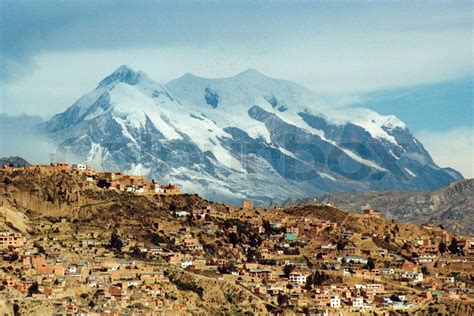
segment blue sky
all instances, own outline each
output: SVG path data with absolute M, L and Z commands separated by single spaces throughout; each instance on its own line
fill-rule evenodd
M 419 85 L 371 92 L 360 95 L 356 98 L 348 101 L 344 106 L 367 107 L 385 115 L 393 114 L 402 119 L 413 132 L 428 130 L 445 131 L 461 126 L 469 126 L 473 124 L 474 113 L 473 100 L 473 77 L 469 77 L 456 80 L 423 85 Z
M 439 137 L 455 133 L 457 139 L 463 139 L 456 148 L 463 160 L 444 159 L 440 154 L 433 154 L 437 163 L 456 167 L 466 174 L 474 175 L 472 171 L 472 75 L 472 5 L 470 1 L 398 1 L 394 2 L 350 1 L 346 2 L 288 1 L 202 1 L 198 2 L 148 1 L 16 1 L 0 0 L 0 70 L 1 112 L 15 114 L 23 112 L 48 116 L 63 110 L 81 95 L 94 88 L 99 80 L 123 63 L 142 70 L 162 83 L 188 72 L 203 76 L 218 77 L 234 75 L 248 68 L 255 68 L 265 74 L 298 82 L 338 105 L 350 106 L 357 104 L 370 107 L 385 114 L 392 113 L 400 116 L 432 152 L 442 152 L 444 145 Z

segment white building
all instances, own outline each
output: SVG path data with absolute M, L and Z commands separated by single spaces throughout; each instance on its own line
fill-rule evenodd
M 352 300 L 352 306 L 358 308 L 362 308 L 364 304 L 363 298 L 361 297 L 357 297 Z
M 411 279 L 414 281 L 412 282 L 419 282 L 423 281 L 423 275 L 422 273 L 412 272 L 404 271 L 401 275 L 402 278 Z
M 188 259 L 184 259 L 186 260 L 182 260 L 181 263 L 181 267 L 182 269 L 186 269 L 187 268 L 193 264 L 193 261 Z
M 337 245 L 329 242 L 330 243 L 324 243 L 321 245 L 321 249 L 336 249 Z
M 419 258 L 414 258 L 416 262 L 421 263 L 429 263 L 433 262 L 436 258 L 436 255 L 434 254 L 423 254 L 418 257 Z
M 189 215 L 189 212 L 185 211 L 177 211 L 173 213 L 178 217 L 184 217 Z
M 299 284 L 306 284 L 307 277 L 301 273 L 299 272 L 292 272 L 291 274 L 290 272 L 289 281 L 290 283 Z
M 138 280 L 124 280 L 123 282 L 122 280 L 122 285 L 125 285 L 126 287 L 133 286 L 138 286 L 139 284 Z
M 85 172 L 87 169 L 87 165 L 83 164 L 72 164 L 71 168 L 73 169 L 71 170 L 77 170 Z
M 395 270 L 392 268 L 381 268 L 380 271 L 382 274 L 387 275 L 393 275 L 395 274 Z
M 143 186 L 139 186 L 132 185 L 128 186 L 127 185 L 126 190 L 127 192 L 142 193 L 146 192 L 145 191 L 144 187 Z
M 331 296 L 330 303 L 330 307 L 333 308 L 340 308 L 341 306 L 341 304 L 339 296 L 333 296 L 332 298 Z

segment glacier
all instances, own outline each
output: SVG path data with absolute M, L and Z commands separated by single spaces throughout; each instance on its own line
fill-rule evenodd
M 364 108 L 339 109 L 333 107 L 304 87 L 292 82 L 268 77 L 253 69 L 247 70 L 233 77 L 212 79 L 187 74 L 164 85 L 158 83 L 141 71 L 136 71 L 126 65 L 121 67 L 99 82 L 95 89 L 81 97 L 67 109 L 39 126 L 40 131 L 55 141 L 61 149 L 70 152 L 99 169 L 112 170 L 125 170 L 142 174 L 161 182 L 173 182 L 181 185 L 184 191 L 201 194 L 206 198 L 229 203 L 238 203 L 247 198 L 263 203 L 332 192 L 345 192 L 391 190 L 431 190 L 462 178 L 454 169 L 438 167 L 423 146 L 410 132 L 407 126 L 394 115 L 385 116 Z

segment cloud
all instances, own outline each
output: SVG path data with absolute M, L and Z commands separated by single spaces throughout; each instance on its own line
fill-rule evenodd
M 437 164 L 443 167 L 451 167 L 459 171 L 467 178 L 474 178 L 474 130 L 472 126 L 464 126 L 445 132 L 422 131 L 416 134 L 416 136 L 430 153 Z
M 123 63 L 146 72 L 162 84 L 189 72 L 202 76 L 215 77 L 232 76 L 248 68 L 255 68 L 270 76 L 295 81 L 324 96 L 343 95 L 359 95 L 364 92 L 394 87 L 449 80 L 472 74 L 472 32 L 470 2 L 458 1 L 454 3 L 377 3 L 271 2 L 142 2 L 138 5 L 132 1 L 47 1 L 29 2 L 0 0 L 0 68 L 1 112 L 16 113 L 24 112 L 46 116 L 63 110 L 83 94 L 94 88 L 97 82 Z
M 29 70 L 34 63 L 34 58 L 42 53 L 157 48 L 172 46 L 207 48 L 211 58 L 215 49 L 221 47 L 230 48 L 244 46 L 250 48 L 248 56 L 258 56 L 263 60 L 274 55 L 281 60 L 287 57 L 287 62 L 278 66 L 293 77 L 303 75 L 303 81 L 310 83 L 313 77 L 335 76 L 355 76 L 351 81 L 355 84 L 362 74 L 356 77 L 352 72 L 366 70 L 367 65 L 372 65 L 372 74 L 368 79 L 377 82 L 383 72 L 385 80 L 397 82 L 402 71 L 409 76 L 421 67 L 430 72 L 448 71 L 442 66 L 460 60 L 466 67 L 466 54 L 470 54 L 471 30 L 471 5 L 469 1 L 458 1 L 454 3 L 348 3 L 238 2 L 142 2 L 138 5 L 133 1 L 102 1 L 98 2 L 58 1 L 25 2 L 4 0 L 1 4 L 1 34 L 3 78 L 19 78 L 21 64 Z M 392 69 L 397 70 L 390 79 Z M 193 50 L 187 52 L 192 56 Z
M 56 147 L 52 142 L 33 130 L 33 126 L 41 122 L 41 118 L 37 117 L 25 116 L 11 117 L 4 115 L 0 115 L 0 157 L 19 156 L 31 163 L 48 162 L 50 153 L 51 153 L 56 151 Z
M 36 126 L 43 121 L 40 117 L 24 115 L 16 116 L 11 116 L 0 114 L 0 157 L 19 156 L 31 163 L 42 163 L 49 162 L 51 157 L 56 161 L 68 161 L 76 163 L 82 161 L 71 153 L 64 150 L 53 141 L 37 130 Z

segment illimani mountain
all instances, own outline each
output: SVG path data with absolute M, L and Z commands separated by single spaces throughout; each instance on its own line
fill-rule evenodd
M 345 192 L 392 190 L 431 190 L 463 178 L 461 174 L 449 168 L 438 167 L 423 146 L 410 132 L 404 123 L 394 116 L 383 116 L 367 109 L 334 109 L 306 88 L 288 81 L 270 78 L 254 70 L 247 70 L 231 78 L 209 79 L 187 74 L 164 85 L 157 83 L 143 72 L 122 66 L 101 81 L 95 89 L 80 98 L 64 112 L 56 115 L 48 121 L 40 125 L 41 130 L 58 143 L 62 149 L 100 168 L 144 174 L 160 182 L 174 182 L 182 185 L 185 191 L 198 192 L 206 198 L 229 202 L 237 202 L 246 197 L 262 202 L 286 199 L 291 196 L 306 196 L 321 195 L 328 192 Z

